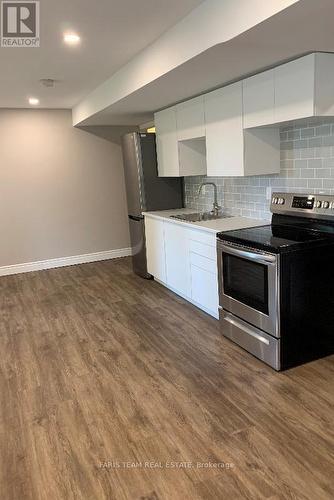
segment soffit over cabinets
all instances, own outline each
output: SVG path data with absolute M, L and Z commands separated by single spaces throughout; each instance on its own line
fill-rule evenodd
M 168 51 L 165 56 L 156 45 L 153 58 L 137 60 L 136 67 L 130 65 L 112 78 L 74 110 L 74 123 L 89 124 L 116 124 L 120 120 L 124 123 L 137 124 L 150 120 L 155 111 L 172 105 L 272 67 L 315 51 L 334 52 L 334 40 L 332 34 L 332 20 L 334 16 L 334 4 L 332 0 L 301 0 L 292 4 L 267 2 L 252 0 L 247 2 L 247 7 L 250 11 L 257 1 L 256 14 L 262 14 L 261 22 L 252 15 L 244 17 L 253 22 L 252 26 L 240 28 L 239 32 L 230 30 L 226 37 L 211 39 L 212 44 L 201 51 L 200 46 L 202 38 L 197 36 L 199 32 L 203 33 L 206 17 L 202 17 L 200 28 L 181 32 L 184 37 L 182 42 L 167 44 Z M 261 8 L 280 7 L 275 14 L 270 15 Z M 192 42 L 184 55 L 188 34 L 193 36 Z M 203 5 L 214 4 L 221 6 L 232 2 L 204 2 Z M 122 87 L 123 83 L 130 80 L 139 84 Z M 211 24 L 216 26 L 218 20 L 225 17 L 221 15 L 213 19 Z M 125 91 L 116 96 L 114 91 L 121 88 Z M 165 65 L 166 61 L 173 63 L 170 67 Z M 233 6 L 237 6 L 238 2 L 233 0 Z M 140 71 L 144 67 L 150 71 Z M 134 78 L 126 78 L 130 73 Z

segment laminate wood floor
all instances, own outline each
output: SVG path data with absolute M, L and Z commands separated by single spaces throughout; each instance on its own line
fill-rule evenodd
M 317 500 L 334 499 L 334 356 L 282 373 L 276 373 L 220 335 L 217 322 L 156 283 L 143 280 L 132 274 L 128 258 L 0 278 L 0 454 L 0 500 L 112 499 L 119 500 L 304 499 Z

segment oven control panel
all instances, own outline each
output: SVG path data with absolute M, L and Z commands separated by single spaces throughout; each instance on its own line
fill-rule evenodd
M 334 196 L 318 194 L 306 194 L 284 193 L 273 193 L 271 203 L 271 213 L 294 215 L 298 216 L 298 212 L 303 217 L 308 216 L 320 218 L 334 218 Z

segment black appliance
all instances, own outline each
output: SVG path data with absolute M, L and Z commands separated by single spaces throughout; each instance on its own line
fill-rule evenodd
M 219 233 L 217 239 L 219 278 L 220 314 L 222 334 L 277 370 L 282 370 L 334 353 L 334 196 L 281 193 L 274 193 L 271 202 L 272 221 L 270 225 Z
M 158 177 L 155 134 L 137 133 L 128 133 L 122 137 L 122 151 L 123 155 L 128 212 L 130 234 L 131 242 L 133 271 L 144 278 L 152 278 L 147 269 L 145 235 L 144 219 L 142 212 L 146 211 L 163 210 L 183 208 L 184 204 L 183 197 L 183 178 L 176 178 Z

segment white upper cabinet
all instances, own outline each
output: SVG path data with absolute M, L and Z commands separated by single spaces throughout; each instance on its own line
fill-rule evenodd
M 160 177 L 174 177 L 198 175 L 202 175 L 206 174 L 206 156 L 203 96 L 162 111 L 155 114 L 155 120 L 157 144 L 158 172 Z
M 243 102 L 244 124 L 244 128 L 249 128 L 273 124 L 274 122 L 275 91 L 274 84 L 274 70 L 270 70 L 243 80 Z
M 179 141 L 189 140 L 198 138 L 205 137 L 204 105 L 204 99 L 203 95 L 198 97 L 177 105 L 176 107 L 177 127 Z
M 222 88 L 205 95 L 206 144 L 207 152 L 207 176 L 235 176 L 244 175 L 243 166 L 243 129 L 242 106 L 242 82 L 236 83 Z
M 327 53 L 313 53 L 259 74 L 244 80 L 243 85 L 244 128 L 249 128 L 279 124 L 290 121 L 318 116 L 334 116 L 334 55 Z
M 280 66 L 274 69 L 275 81 L 275 110 L 274 123 L 278 123 L 312 116 L 314 115 L 315 65 L 315 54 L 312 54 Z
M 155 124 L 156 130 L 157 150 L 158 166 L 159 176 L 166 177 L 176 177 L 180 176 L 180 171 L 179 156 L 177 136 L 176 115 L 175 107 L 172 107 L 155 114 Z
M 280 169 L 280 152 L 279 129 L 275 128 L 243 130 L 243 111 L 242 82 L 238 82 L 205 95 L 206 138 L 207 156 L 207 176 L 246 176 L 278 173 Z
M 155 118 L 157 133 L 157 148 L 159 176 L 186 176 L 206 174 L 210 176 L 244 176 L 279 173 L 279 126 L 283 123 L 318 116 L 334 116 L 334 55 L 329 53 L 313 53 L 241 81 L 180 104 L 156 114 Z
M 259 74 L 244 80 L 243 85 L 244 128 L 249 128 L 279 124 L 290 121 L 314 117 L 334 116 L 334 55 L 327 53 L 313 53 Z

